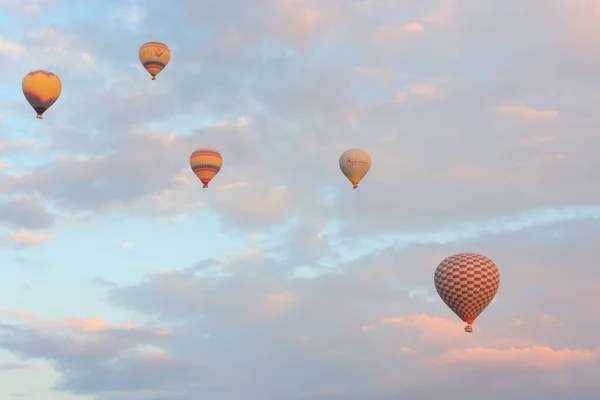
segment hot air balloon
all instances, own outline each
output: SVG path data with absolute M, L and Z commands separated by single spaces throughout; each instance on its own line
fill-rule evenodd
M 358 188 L 358 183 L 364 178 L 369 171 L 371 166 L 371 160 L 370 156 L 366 151 L 359 149 L 351 149 L 344 152 L 340 157 L 339 162 L 340 168 L 343 173 L 352 184 L 354 189 Z
M 210 148 L 198 148 L 190 155 L 190 167 L 203 184 L 203 188 L 207 188 L 209 183 L 220 170 L 222 166 L 222 156 L 217 150 Z
M 499 288 L 500 278 L 498 269 L 492 261 L 484 256 L 472 253 L 461 253 L 445 258 L 438 266 L 434 274 L 434 279 L 436 290 L 446 305 L 460 318 L 466 323 L 465 332 L 472 332 L 472 325 L 475 319 L 481 314 L 494 298 Z
M 139 51 L 139 57 L 140 61 L 144 67 L 150 74 L 152 76 L 152 80 L 156 80 L 156 75 L 162 71 L 166 67 L 170 60 L 170 50 L 165 44 L 154 41 L 143 44 Z
M 42 114 L 56 102 L 60 95 L 62 90 L 62 85 L 60 80 L 54 73 L 43 70 L 37 70 L 29 73 L 25 76 L 22 82 L 22 90 L 25 97 L 37 114 L 36 118 L 42 119 Z

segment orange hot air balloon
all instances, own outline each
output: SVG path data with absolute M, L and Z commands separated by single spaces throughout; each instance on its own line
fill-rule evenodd
M 491 260 L 484 256 L 472 253 L 459 253 L 446 258 L 437 267 L 434 274 L 434 283 L 438 293 L 446 305 L 462 320 L 466 323 L 465 332 L 472 332 L 472 325 L 475 320 L 486 308 L 491 302 L 498 291 L 500 280 L 500 275 L 497 267 Z
M 170 60 L 170 49 L 164 44 L 160 42 L 152 41 L 142 45 L 139 51 L 139 57 L 140 61 L 144 67 L 150 74 L 152 76 L 152 80 L 155 80 L 157 75 L 166 67 Z
M 62 89 L 62 84 L 59 78 L 54 73 L 43 70 L 37 70 L 29 73 L 25 76 L 22 82 L 22 90 L 25 97 L 37 114 L 36 118 L 42 119 L 42 114 L 54 104 L 60 96 Z
M 190 155 L 190 167 L 203 184 L 203 188 L 207 188 L 209 183 L 220 170 L 222 166 L 222 156 L 217 150 L 210 148 L 198 148 Z

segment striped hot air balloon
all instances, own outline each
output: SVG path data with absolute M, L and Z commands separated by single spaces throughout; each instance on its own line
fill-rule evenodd
M 166 45 L 160 42 L 150 41 L 141 46 L 139 53 L 139 57 L 140 61 L 144 67 L 152 77 L 152 81 L 156 79 L 156 75 L 162 71 L 166 67 L 170 60 L 170 50 Z
M 54 104 L 60 96 L 62 89 L 62 84 L 59 78 L 54 73 L 43 70 L 37 70 L 29 73 L 25 76 L 22 82 L 22 90 L 26 99 L 37 114 L 36 118 L 42 119 L 42 114 Z
M 472 253 L 461 253 L 445 258 L 438 266 L 434 274 L 434 281 L 437 292 L 448 307 L 462 320 L 466 323 L 465 332 L 472 332 L 472 325 L 475 320 L 486 308 L 494 298 L 499 288 L 500 278 L 498 268 L 491 260 L 484 256 Z
M 340 169 L 346 177 L 353 185 L 354 190 L 358 187 L 358 183 L 367 175 L 371 167 L 371 160 L 370 156 L 366 151 L 359 149 L 350 149 L 341 154 L 339 161 Z
M 203 188 L 207 188 L 209 183 L 219 172 L 222 166 L 222 156 L 217 150 L 210 148 L 198 148 L 190 155 L 190 167 L 203 184 Z

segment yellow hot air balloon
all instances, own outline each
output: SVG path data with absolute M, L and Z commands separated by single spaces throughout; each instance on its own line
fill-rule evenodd
M 153 41 L 143 44 L 139 51 L 139 57 L 140 61 L 144 67 L 150 74 L 152 76 L 152 80 L 156 80 L 156 75 L 162 71 L 166 67 L 170 60 L 170 50 L 166 45 L 160 42 Z
M 217 150 L 210 148 L 198 148 L 190 155 L 190 167 L 203 184 L 203 188 L 207 188 L 209 183 L 220 170 L 222 166 L 222 156 Z
M 354 189 L 358 188 L 358 183 L 366 176 L 370 169 L 371 165 L 371 160 L 370 156 L 366 151 L 359 149 L 351 149 L 344 152 L 340 157 L 339 162 L 340 168 L 343 173 L 352 184 Z
M 22 90 L 25 97 L 31 106 L 37 113 L 37 118 L 42 119 L 42 114 L 56 102 L 60 95 L 62 90 L 62 85 L 60 80 L 54 73 L 43 70 L 37 70 L 29 73 L 25 76 L 22 82 Z

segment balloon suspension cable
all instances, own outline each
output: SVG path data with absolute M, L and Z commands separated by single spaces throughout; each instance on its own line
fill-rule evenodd
M 468 333 L 472 333 L 473 329 L 471 325 L 467 324 L 464 329 L 464 331 Z
M 355 184 L 353 185 L 353 189 L 355 189 L 359 186 L 356 184 Z

